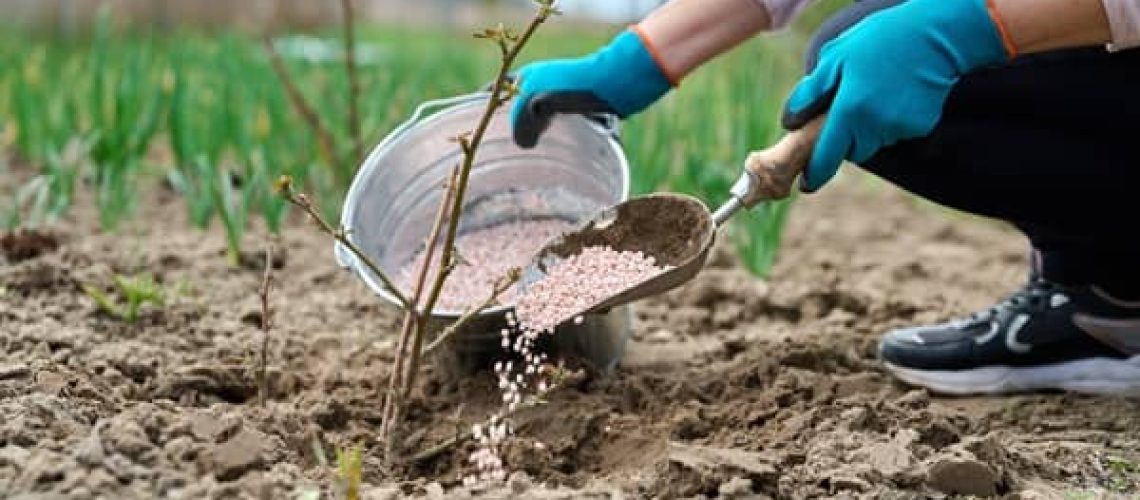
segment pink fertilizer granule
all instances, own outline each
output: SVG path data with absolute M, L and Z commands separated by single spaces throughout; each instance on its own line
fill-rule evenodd
M 594 246 L 584 248 L 581 252 L 556 263 L 544 278 L 530 285 L 524 296 L 519 298 L 516 305 L 517 319 L 523 331 L 539 333 L 551 331 L 561 322 L 569 319 L 577 313 L 635 284 L 642 282 L 667 269 L 656 265 L 655 259 L 638 251 L 618 251 L 608 247 Z
M 494 284 L 512 268 L 525 266 L 549 239 L 572 228 L 572 224 L 561 220 L 547 219 L 543 220 L 511 222 L 463 234 L 456 238 L 456 246 L 460 258 L 459 264 L 448 277 L 436 307 L 448 310 L 460 311 L 483 303 L 492 291 Z M 400 287 L 411 293 L 425 254 L 421 251 L 402 269 L 396 278 Z M 440 253 L 438 249 L 433 255 L 425 287 L 425 296 L 438 268 Z M 514 287 L 510 287 L 499 298 L 499 303 L 513 304 L 515 299 Z

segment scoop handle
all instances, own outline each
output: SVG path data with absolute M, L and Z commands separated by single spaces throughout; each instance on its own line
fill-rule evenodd
M 753 178 L 751 189 L 741 200 L 745 207 L 749 208 L 762 201 L 782 199 L 790 195 L 795 179 L 806 169 L 827 114 L 821 114 L 802 127 L 783 136 L 777 143 L 766 149 L 750 153 L 745 162 L 745 169 Z
M 802 127 L 786 134 L 775 144 L 766 149 L 750 153 L 746 159 L 744 171 L 730 190 L 732 196 L 713 213 L 714 222 L 719 227 L 741 208 L 750 209 L 760 202 L 785 198 L 791 193 L 792 186 L 797 176 L 806 168 L 826 117 L 826 113 L 818 116 Z

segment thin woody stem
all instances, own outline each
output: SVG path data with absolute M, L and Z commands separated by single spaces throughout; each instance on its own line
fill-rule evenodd
M 348 99 L 348 130 L 353 142 L 354 163 L 359 163 L 363 161 L 364 155 L 364 150 L 359 108 L 360 85 L 355 56 L 355 40 L 353 0 L 342 0 L 345 45 L 345 65 L 349 88 Z
M 306 195 L 295 193 L 289 185 L 278 188 L 288 201 L 302 209 L 313 219 L 322 231 L 332 236 L 362 262 L 385 285 L 400 305 L 406 309 L 410 308 L 410 302 L 400 291 L 393 282 L 379 267 L 373 260 L 369 257 L 354 243 L 348 239 L 344 231 L 333 228 L 323 217 Z
M 340 161 L 337 154 L 333 137 L 318 115 L 300 91 L 286 67 L 281 57 L 268 37 L 262 39 L 264 49 L 269 57 L 272 68 L 280 81 L 292 105 L 316 136 L 319 149 L 325 160 L 335 172 L 339 171 Z
M 382 431 L 388 432 L 398 419 L 399 411 L 399 397 L 401 384 L 404 379 L 404 363 L 409 341 L 415 325 L 422 319 L 414 307 L 405 309 L 404 319 L 398 343 L 394 369 L 390 377 L 390 387 L 384 410 Z M 425 243 L 425 258 L 420 267 L 413 289 L 412 303 L 418 307 L 428 271 L 449 206 L 454 193 L 455 185 L 458 174 L 459 165 L 456 165 L 450 176 L 443 195 L 434 224 Z
M 472 136 L 464 149 L 464 157 L 455 198 L 452 204 L 448 227 L 440 262 L 440 268 L 423 310 L 422 316 L 430 315 L 436 305 L 454 257 L 454 246 L 471 169 L 475 158 L 475 152 L 481 143 L 495 111 L 502 103 L 499 96 L 503 93 L 506 77 L 518 55 L 536 30 L 551 15 L 551 9 L 544 4 L 524 32 L 503 58 L 483 114 Z M 414 382 L 415 372 L 419 366 L 425 322 L 420 320 L 416 331 L 409 370 L 410 375 L 403 392 L 408 395 Z
M 440 346 L 457 331 L 459 330 L 475 317 L 478 313 L 496 303 L 501 295 L 515 284 L 518 280 L 519 276 L 519 272 L 518 268 L 514 268 L 504 278 L 499 281 L 493 289 L 491 295 L 481 304 L 468 310 L 453 323 L 446 328 L 429 344 L 422 351 L 421 356 L 431 352 Z
M 268 396 L 268 379 L 267 375 L 268 355 L 268 348 L 271 325 L 269 299 L 272 277 L 272 245 L 267 243 L 265 253 L 265 269 L 259 293 L 261 309 L 261 322 L 262 337 L 258 375 L 258 401 L 261 406 L 265 406 Z

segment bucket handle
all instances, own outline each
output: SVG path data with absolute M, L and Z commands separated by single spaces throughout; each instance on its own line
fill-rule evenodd
M 429 113 L 438 109 L 467 103 L 483 99 L 490 95 L 490 92 L 481 91 L 440 99 L 426 101 L 417 106 L 409 117 L 390 132 L 387 137 L 392 138 L 401 137 L 409 129 L 416 125 Z M 339 242 L 334 245 L 334 255 L 339 266 L 344 269 L 357 271 L 358 275 L 364 276 L 358 270 L 357 258 Z M 348 223 L 352 215 L 345 212 L 342 216 L 342 226 Z M 376 149 L 383 149 L 384 145 L 382 142 Z M 350 192 L 346 199 L 350 198 L 352 190 L 350 186 Z M 365 164 L 369 163 L 365 159 Z M 345 226 L 346 230 L 350 230 Z
M 489 83 L 483 90 L 453 97 L 427 101 L 418 106 L 413 112 L 409 119 L 392 131 L 393 136 L 401 135 L 407 129 L 418 123 L 424 114 L 436 108 L 448 107 L 484 99 L 491 95 Z M 610 136 L 616 141 L 620 143 L 620 120 L 616 115 L 607 113 L 588 113 L 583 116 L 601 127 L 603 132 Z
M 471 93 L 440 99 L 426 101 L 415 108 L 412 114 L 407 120 L 402 123 L 389 134 L 390 137 L 396 137 L 400 136 L 408 129 L 420 122 L 424 115 L 435 109 L 454 106 L 484 99 L 491 95 L 489 91 L 478 91 Z

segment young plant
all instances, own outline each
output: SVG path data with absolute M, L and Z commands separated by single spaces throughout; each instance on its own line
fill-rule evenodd
M 224 168 L 215 168 L 215 175 L 210 187 L 212 203 L 217 209 L 227 243 L 227 261 L 234 266 L 239 264 L 241 245 L 242 238 L 247 224 L 247 209 L 244 198 L 240 196 L 240 191 L 234 189 L 230 171 Z
M 91 85 L 89 93 L 91 122 L 94 132 L 90 156 L 95 169 L 96 198 L 101 224 L 105 229 L 113 229 L 131 209 L 136 196 L 134 181 L 142 167 L 142 160 L 166 110 L 166 100 L 160 86 L 155 84 L 151 69 L 153 61 L 151 49 L 145 47 L 125 54 L 121 65 L 116 64 L 108 21 L 104 17 L 96 27 L 96 34 L 93 44 Z
M 787 219 L 796 196 L 795 190 L 792 196 L 786 199 L 766 203 L 756 207 L 750 212 L 738 214 L 732 223 L 730 233 L 738 255 L 746 268 L 756 276 L 767 277 L 771 270 L 777 257 Z
M 1120 492 L 1125 492 L 1134 490 L 1137 485 L 1137 473 L 1140 473 L 1140 466 L 1135 462 L 1126 458 L 1118 456 L 1106 456 L 1103 461 L 1107 467 L 1109 474 L 1109 485 L 1111 489 Z
M 498 47 L 501 59 L 484 111 L 474 130 L 455 138 L 463 156 L 454 184 L 449 182 L 437 220 L 437 226 L 446 222 L 446 233 L 440 254 L 439 264 L 430 290 L 417 318 L 411 318 L 420 303 L 413 303 L 406 311 L 405 325 L 413 323 L 415 328 L 405 329 L 397 346 L 410 346 L 410 351 L 398 351 L 396 368 L 391 379 L 390 388 L 385 401 L 382 430 L 388 439 L 389 450 L 400 421 L 400 406 L 415 385 L 421 358 L 426 327 L 448 277 L 457 264 L 455 241 L 460 223 L 469 178 L 476 154 L 496 110 L 511 99 L 518 89 L 507 78 L 517 57 L 540 25 L 557 12 L 553 0 L 536 0 L 537 12 L 521 35 L 500 25 L 495 28 L 487 28 L 473 36 L 489 40 Z M 426 277 L 424 270 L 431 264 L 425 258 L 416 286 L 420 290 Z M 433 237 L 426 248 L 434 248 L 435 241 Z M 411 329 L 410 339 L 406 334 Z M 406 364 L 406 370 L 400 370 Z
M 429 260 L 425 259 L 414 288 L 414 297 L 410 301 L 383 271 L 362 250 L 349 240 L 343 229 L 335 228 L 325 220 L 307 195 L 293 191 L 293 180 L 286 176 L 278 180 L 274 190 L 293 204 L 305 210 L 324 232 L 332 236 L 359 259 L 393 294 L 405 311 L 404 327 L 399 340 L 395 367 L 391 376 L 382 419 L 382 431 L 386 437 L 387 455 L 391 458 L 391 446 L 400 421 L 400 402 L 408 396 L 414 386 L 424 348 L 424 338 L 429 320 L 446 282 L 458 259 L 455 246 L 467 185 L 477 150 L 487 130 L 494 112 L 513 96 L 515 89 L 507 76 L 520 52 L 540 25 L 557 12 L 551 0 L 537 0 L 538 11 L 521 35 L 501 26 L 476 33 L 475 37 L 492 40 L 499 48 L 501 60 L 483 114 L 474 130 L 455 138 L 464 158 L 448 184 L 426 247 L 434 250 L 437 238 L 445 231 L 438 267 L 429 289 L 424 288 Z M 454 332 L 506 288 L 510 284 L 498 287 L 486 303 L 472 309 L 451 327 Z M 428 291 L 422 308 L 419 301 L 421 292 Z M 509 284 L 519 277 L 517 272 L 508 277 Z M 312 109 L 305 105 L 298 109 Z
M 158 307 L 164 307 L 166 299 L 164 290 L 153 278 L 149 273 L 143 273 L 130 277 L 116 274 L 112 277 L 119 297 L 114 297 L 105 293 L 101 288 L 85 283 L 81 285 L 85 293 L 96 302 L 100 309 L 114 317 L 132 323 L 138 319 L 143 306 L 149 304 Z
M 336 450 L 337 473 L 339 485 L 345 499 L 348 500 L 359 500 L 361 489 L 363 469 L 363 447 L 359 444 L 349 448 L 341 448 Z
M 8 208 L 3 220 L 5 229 L 10 230 L 22 227 L 35 228 L 46 222 L 48 216 L 50 199 L 49 195 L 50 191 L 48 178 L 42 176 L 37 176 L 20 187 L 12 198 L 11 204 Z

